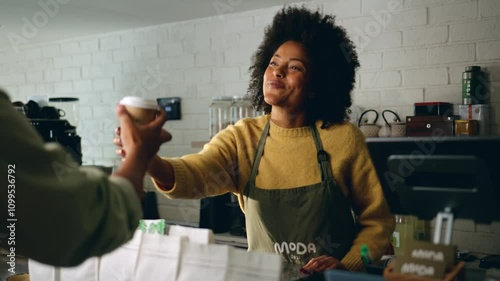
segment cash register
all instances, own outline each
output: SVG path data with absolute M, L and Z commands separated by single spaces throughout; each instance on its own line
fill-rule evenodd
M 455 218 L 470 219 L 477 223 L 489 224 L 493 221 L 500 221 L 500 178 L 498 174 L 497 163 L 500 159 L 500 136 L 479 136 L 457 137 L 435 135 L 427 137 L 412 137 L 367 139 L 366 142 L 391 211 L 395 214 L 414 215 L 421 219 L 428 220 L 435 218 L 436 225 L 432 240 L 433 244 L 451 245 L 453 223 Z M 477 280 L 482 277 L 479 270 L 465 271 L 465 280 Z M 444 227 L 444 235 L 441 234 Z

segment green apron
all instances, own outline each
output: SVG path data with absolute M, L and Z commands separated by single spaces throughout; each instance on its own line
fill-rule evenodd
M 355 235 L 355 224 L 347 198 L 336 184 L 333 177 L 327 153 L 323 149 L 317 128 L 312 124 L 311 129 L 317 150 L 318 162 L 321 175 L 321 183 L 288 189 L 263 189 L 256 187 L 255 182 L 256 176 L 270 126 L 269 120 L 260 139 L 249 179 L 244 191 L 246 226 L 249 247 L 249 251 L 277 252 L 288 262 L 304 265 L 312 258 L 324 255 L 332 256 L 341 260 L 350 249 Z

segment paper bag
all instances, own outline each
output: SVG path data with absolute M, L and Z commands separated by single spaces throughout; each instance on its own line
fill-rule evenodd
M 214 232 L 210 229 L 200 228 L 186 227 L 177 225 L 173 225 L 169 227 L 168 234 L 170 236 L 186 236 L 190 242 L 198 243 L 203 244 L 215 244 Z
M 88 259 L 81 264 L 75 267 L 62 268 L 58 268 L 60 272 L 61 281 L 98 281 L 99 267 L 99 260 L 96 256 Z
M 81 264 L 77 266 L 73 267 L 56 267 L 49 265 L 43 264 L 30 259 L 28 262 L 30 277 L 30 281 L 99 281 L 98 276 L 99 260 L 96 256 L 88 259 Z
M 229 246 L 223 245 L 217 245 L 213 244 L 207 245 L 185 242 L 181 244 L 183 246 L 180 264 L 180 272 L 177 281 L 191 281 L 195 280 L 214 281 L 225 281 L 230 249 Z
M 230 248 L 230 256 L 227 277 L 226 275 L 226 280 L 253 281 L 275 281 L 280 280 L 282 268 L 282 260 L 281 256 L 272 253 L 254 252 L 249 252 L 245 250 L 236 248 Z
M 152 235 L 144 235 L 141 246 L 134 280 L 144 280 L 167 281 L 175 280 L 178 274 L 181 251 L 181 241 L 187 241 L 187 239 L 183 237 Z
M 136 231 L 131 241 L 128 242 L 112 252 L 105 255 L 100 258 L 99 280 L 114 281 L 132 281 L 135 273 L 138 258 L 139 254 L 139 250 L 144 234 L 142 231 Z
M 30 281 L 61 281 L 57 279 L 56 278 L 56 267 L 55 267 L 41 263 L 38 262 L 31 259 L 28 260 L 28 265 L 30 277 Z

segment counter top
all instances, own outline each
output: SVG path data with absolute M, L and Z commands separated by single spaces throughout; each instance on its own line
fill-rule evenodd
M 223 244 L 246 249 L 248 248 L 248 243 L 246 238 L 242 236 L 238 236 L 232 235 L 229 233 L 216 233 L 218 234 L 214 234 L 216 244 Z

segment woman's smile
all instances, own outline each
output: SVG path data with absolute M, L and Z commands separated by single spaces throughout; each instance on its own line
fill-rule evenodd
M 273 80 L 271 80 L 267 82 L 267 86 L 274 89 L 283 89 L 285 88 L 284 84 L 275 79 Z

